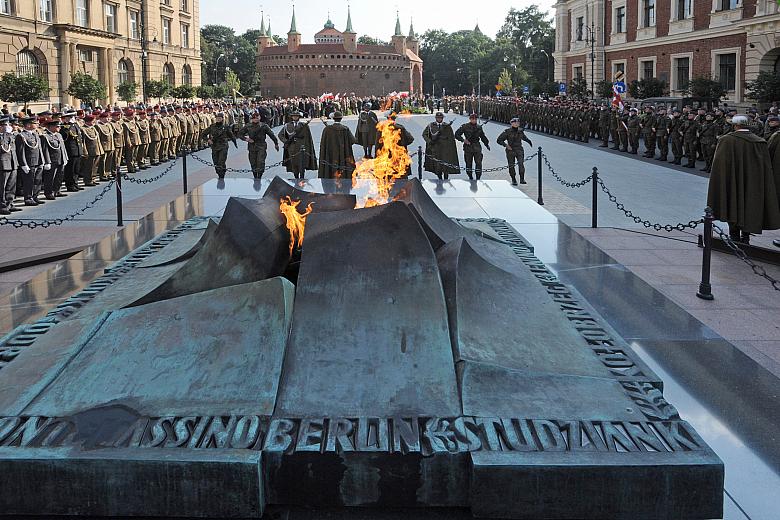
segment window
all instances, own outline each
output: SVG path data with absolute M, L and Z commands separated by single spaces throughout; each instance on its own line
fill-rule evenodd
M 188 0 L 181 0 L 180 5 L 180 10 L 184 12 L 189 12 L 188 5 Z
M 625 74 L 625 63 L 623 62 L 616 62 L 618 63 L 613 63 L 613 76 L 617 74 L 619 72 L 621 72 Z
M 182 69 L 182 83 L 183 85 L 192 86 L 192 71 L 189 65 L 184 65 Z
M 121 59 L 118 63 L 118 69 L 117 73 L 118 79 L 118 84 L 133 82 L 134 78 L 132 71 L 132 67 L 127 59 Z
M 13 14 L 12 9 L 11 0 L 0 0 L 0 14 L 4 14 L 9 15 Z
M 89 49 L 80 49 L 79 52 L 79 58 L 81 62 L 92 62 L 93 60 L 93 51 Z
M 129 25 L 129 37 L 132 39 L 140 39 L 139 30 L 139 12 L 130 10 L 128 13 Z
M 718 67 L 719 75 L 719 81 L 722 87 L 726 90 L 732 91 L 735 90 L 736 84 L 736 53 L 731 53 L 729 54 L 723 54 L 719 55 Z
M 163 44 L 170 44 L 171 40 L 171 20 L 166 18 L 162 18 L 163 38 Z
M 617 7 L 615 14 L 616 26 L 616 33 L 625 33 L 625 11 L 626 9 L 624 5 L 623 7 Z
M 189 37 L 189 25 L 187 24 L 181 24 L 181 46 L 184 48 L 189 48 L 189 42 L 190 38 Z
M 676 75 L 676 83 L 675 88 L 679 91 L 684 90 L 687 86 L 690 76 L 690 58 L 686 57 L 681 58 L 676 58 L 674 63 Z
M 584 17 L 578 17 L 576 20 L 576 40 L 578 41 L 582 41 L 583 39 L 584 23 Z
M 737 5 L 737 0 L 719 0 L 719 10 L 723 11 L 724 10 L 731 10 L 736 9 Z
M 41 21 L 48 22 L 53 22 L 53 11 L 52 0 L 39 0 L 39 17 Z
M 41 77 L 44 76 L 44 71 L 37 58 L 33 52 L 25 49 L 18 53 L 16 59 L 16 76 L 33 75 Z
M 642 79 L 650 79 L 654 77 L 654 62 L 649 60 L 643 61 L 641 63 Z
M 574 77 L 577 79 L 582 79 L 583 77 L 583 67 L 581 66 L 578 66 L 574 67 Z
M 170 85 L 175 87 L 175 73 L 173 65 L 171 63 L 167 63 L 164 67 L 163 72 L 163 77 L 162 79 Z
M 105 27 L 106 31 L 114 33 L 118 32 L 117 31 L 117 7 L 115 4 L 107 3 L 104 4 L 105 20 Z
M 691 11 L 692 5 L 692 0 L 677 0 L 677 20 L 683 20 L 691 17 L 692 13 Z
M 88 0 L 76 0 L 76 23 L 80 26 L 85 27 L 89 27 L 89 21 Z
M 655 25 L 655 17 L 656 13 L 655 8 L 655 0 L 645 0 L 644 4 L 643 23 L 643 27 L 650 27 Z
M 169 6 L 171 6 L 171 0 L 162 0 L 162 5 Z

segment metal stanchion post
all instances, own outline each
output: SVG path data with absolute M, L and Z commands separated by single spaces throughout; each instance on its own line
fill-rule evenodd
M 300 150 L 299 154 L 300 168 L 300 174 L 299 172 L 300 177 L 296 174 L 296 178 L 301 178 L 301 179 L 305 178 L 306 153 L 306 148 L 304 144 Z
M 421 181 L 423 177 L 423 150 L 422 146 L 418 146 L 418 179 Z
M 712 209 L 708 207 L 705 210 L 704 220 L 703 243 L 702 278 L 696 296 L 705 300 L 713 300 L 714 297 L 711 291 L 712 287 L 710 282 L 711 262 L 712 244 L 713 216 Z
M 188 192 L 188 180 L 187 163 L 187 159 L 188 149 L 185 147 L 182 152 L 182 171 L 183 189 L 183 193 L 186 195 Z
M 122 193 L 122 176 L 120 166 L 117 166 L 116 173 L 116 189 L 117 211 L 117 226 L 119 227 L 123 226 Z
M 542 147 L 540 146 L 537 151 L 537 158 L 538 180 L 538 192 L 537 203 L 540 205 L 544 205 L 543 196 L 543 185 L 542 168 L 542 164 L 543 156 Z
M 593 167 L 592 176 L 592 228 L 598 228 L 598 171 L 597 167 Z

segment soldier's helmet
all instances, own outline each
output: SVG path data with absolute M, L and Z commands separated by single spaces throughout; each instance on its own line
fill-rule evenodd
M 339 121 L 343 119 L 343 113 L 339 111 L 336 111 L 331 114 L 331 118 L 335 121 Z
M 439 117 L 443 118 L 444 116 L 445 115 L 441 112 L 437 112 L 435 115 L 436 118 L 441 118 Z

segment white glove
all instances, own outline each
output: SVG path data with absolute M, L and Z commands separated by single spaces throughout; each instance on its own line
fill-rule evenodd
M 30 172 L 30 168 L 27 166 L 22 166 L 22 171 L 26 174 L 28 174 Z
M 51 164 L 44 164 L 43 168 L 45 171 L 49 171 L 51 168 Z

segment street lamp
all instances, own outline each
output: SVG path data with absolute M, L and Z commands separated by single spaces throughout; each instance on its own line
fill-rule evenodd
M 591 23 L 590 27 L 586 26 L 582 27 L 587 31 L 587 35 L 585 40 L 586 44 L 590 42 L 591 48 L 590 58 L 591 66 L 591 93 L 593 98 L 595 98 L 594 61 L 595 63 L 595 32 L 594 21 L 595 9 L 592 9 L 591 14 Z
M 215 63 L 215 84 L 218 84 L 218 70 L 219 60 L 223 58 L 225 58 L 225 54 L 220 54 L 217 59 Z
M 546 62 L 547 74 L 547 81 L 550 82 L 552 81 L 550 76 L 551 68 L 549 64 L 550 64 L 550 60 L 554 58 L 548 54 L 546 50 L 542 49 L 539 51 L 544 54 L 547 58 Z

